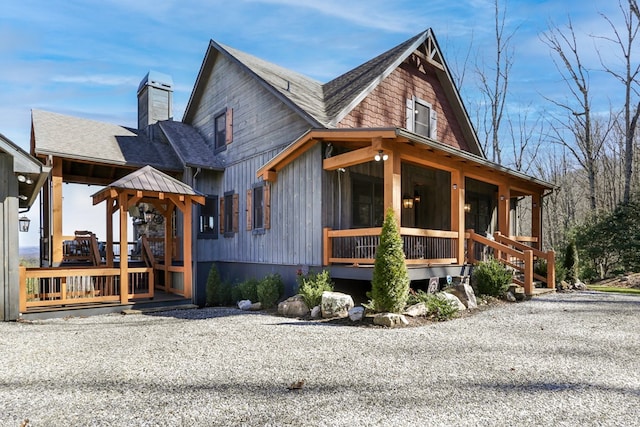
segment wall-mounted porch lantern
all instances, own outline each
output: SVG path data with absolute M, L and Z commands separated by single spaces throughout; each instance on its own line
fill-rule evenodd
M 414 205 L 414 198 L 410 196 L 407 194 L 406 193 L 403 197 L 403 207 L 406 209 L 412 209 Z
M 465 203 L 464 206 L 464 210 L 466 213 L 470 213 L 471 211 L 471 204 L 467 203 Z
M 23 216 L 18 219 L 19 224 L 19 231 L 22 232 L 29 232 L 30 220 L 28 217 L 24 216 Z
M 378 162 L 382 160 L 382 161 L 386 161 L 388 158 L 389 157 L 388 154 L 384 153 L 383 150 L 379 150 L 374 157 L 374 160 Z

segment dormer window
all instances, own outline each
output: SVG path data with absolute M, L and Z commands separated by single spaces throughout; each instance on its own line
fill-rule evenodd
M 213 116 L 213 123 L 214 145 L 216 151 L 225 149 L 227 145 L 233 141 L 233 109 L 228 108 Z
M 433 108 L 432 104 L 415 97 L 406 100 L 406 126 L 407 130 L 426 137 L 436 140 L 437 138 L 437 114 Z

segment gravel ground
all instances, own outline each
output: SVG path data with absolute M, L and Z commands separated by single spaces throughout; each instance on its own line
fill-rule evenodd
M 151 315 L 115 315 L 50 320 L 33 323 L 0 323 L 0 426 L 18 426 L 28 417 L 30 426 L 198 426 L 218 425 L 367 426 L 390 425 L 619 426 L 640 425 L 640 297 L 583 292 L 542 296 L 523 303 L 499 305 L 463 319 L 399 329 L 341 326 L 287 319 L 262 313 L 243 313 L 233 309 L 206 309 L 158 313 Z M 305 379 L 301 390 L 287 390 L 291 383 Z

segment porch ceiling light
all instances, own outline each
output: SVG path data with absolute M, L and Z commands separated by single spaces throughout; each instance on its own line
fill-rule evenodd
M 414 206 L 414 198 L 412 197 L 407 194 L 406 193 L 403 197 L 403 207 L 406 209 L 412 209 Z
M 28 217 L 24 216 L 23 216 L 18 219 L 19 230 L 21 232 L 29 232 L 30 220 Z
M 20 174 L 18 175 L 17 176 L 17 180 L 22 183 L 26 182 L 27 178 L 24 175 Z
M 388 155 L 381 150 L 379 150 L 377 154 L 374 157 L 375 161 L 379 162 L 380 160 L 385 161 L 388 159 Z

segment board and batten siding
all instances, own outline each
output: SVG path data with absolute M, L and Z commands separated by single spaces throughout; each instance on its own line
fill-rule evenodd
M 214 116 L 228 108 L 233 110 L 233 141 L 215 154 L 225 165 L 225 172 L 202 171 L 196 180 L 195 189 L 204 194 L 223 198 L 225 193 L 232 191 L 238 195 L 238 231 L 231 238 L 219 233 L 218 239 L 197 239 L 197 262 L 213 261 L 254 264 L 300 265 L 320 265 L 322 261 L 322 146 L 318 144 L 279 172 L 277 181 L 269 183 L 271 199 L 270 208 L 271 220 L 270 229 L 259 232 L 246 229 L 247 219 L 247 191 L 260 182 L 256 175 L 257 170 L 308 130 L 311 125 L 239 67 L 222 55 L 218 55 L 190 123 L 214 146 Z

